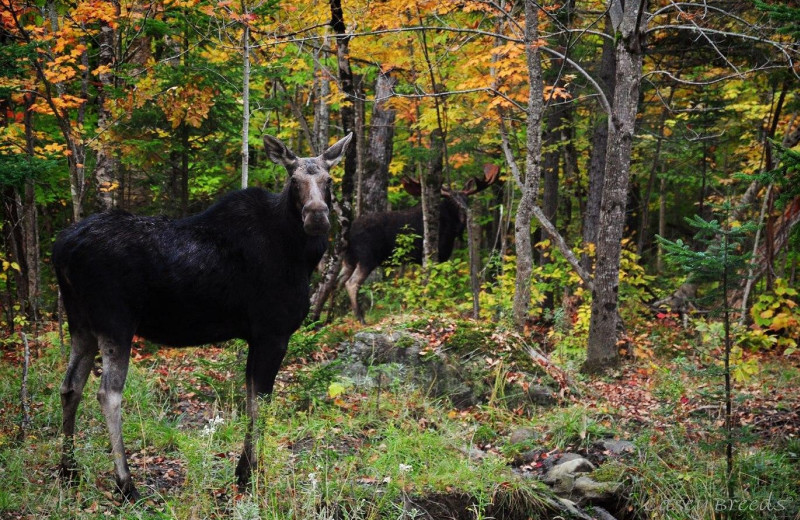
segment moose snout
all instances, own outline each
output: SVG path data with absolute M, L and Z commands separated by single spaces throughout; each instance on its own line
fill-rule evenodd
M 329 215 L 329 209 L 325 203 L 313 201 L 305 205 L 302 210 L 302 216 L 304 231 L 310 235 L 322 235 L 327 234 L 330 228 Z

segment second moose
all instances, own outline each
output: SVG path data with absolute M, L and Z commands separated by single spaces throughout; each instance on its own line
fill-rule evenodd
M 340 282 L 345 284 L 353 313 L 360 322 L 364 323 L 364 315 L 358 304 L 357 295 L 361 286 L 374 269 L 391 257 L 396 245 L 398 236 L 402 234 L 418 235 L 408 256 L 409 261 L 422 264 L 422 248 L 423 218 L 422 205 L 417 205 L 408 209 L 373 213 L 360 216 L 352 224 Z M 466 197 L 485 189 L 497 181 L 499 169 L 496 165 L 486 164 L 484 168 L 484 177 L 476 177 L 469 180 L 463 190 L 456 192 L 443 189 L 440 207 L 438 258 L 440 262 L 448 260 L 452 253 L 456 237 L 464 232 L 466 221 Z M 403 183 L 406 191 L 415 196 L 420 195 L 420 185 L 418 181 L 404 179 Z

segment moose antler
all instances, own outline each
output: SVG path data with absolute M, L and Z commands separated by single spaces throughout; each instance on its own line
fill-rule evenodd
M 473 177 L 466 182 L 465 187 L 462 191 L 465 195 L 471 195 L 486 189 L 497 181 L 499 177 L 500 166 L 495 164 L 488 163 L 483 165 L 484 176 L 483 178 L 477 177 Z
M 468 196 L 484 190 L 496 182 L 499 178 L 500 166 L 488 163 L 483 165 L 484 176 L 470 178 L 465 184 L 464 189 L 459 192 Z M 422 190 L 421 181 L 405 176 L 401 178 L 401 182 L 406 192 L 415 197 L 420 197 Z M 442 188 L 442 194 L 445 196 L 450 196 L 452 192 L 446 188 Z
M 422 192 L 421 184 L 419 180 L 405 176 L 401 178 L 401 183 L 406 191 L 408 193 L 414 197 L 420 197 Z

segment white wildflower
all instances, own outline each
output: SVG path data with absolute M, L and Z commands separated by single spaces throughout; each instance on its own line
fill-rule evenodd
M 208 420 L 208 424 L 204 426 L 201 432 L 202 436 L 210 436 L 214 434 L 217 428 L 217 426 L 224 423 L 224 419 L 218 416 Z

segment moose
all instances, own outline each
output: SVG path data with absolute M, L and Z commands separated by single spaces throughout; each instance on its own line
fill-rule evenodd
M 422 206 L 419 204 L 407 209 L 373 213 L 360 216 L 354 220 L 351 226 L 348 245 L 344 255 L 343 267 L 338 282 L 345 285 L 353 313 L 362 324 L 365 322 L 363 313 L 358 304 L 357 295 L 361 286 L 374 269 L 391 257 L 396 245 L 397 237 L 402 234 L 418 235 L 408 256 L 409 261 L 422 264 L 422 249 L 423 219 Z M 442 262 L 449 259 L 453 251 L 455 239 L 463 233 L 466 223 L 466 197 L 484 190 L 498 180 L 499 167 L 492 164 L 485 164 L 483 177 L 475 177 L 468 180 L 463 190 L 456 192 L 445 189 L 441 192 L 438 252 L 438 260 Z M 406 191 L 415 196 L 419 196 L 421 192 L 420 181 L 404 178 L 402 182 Z
M 68 366 L 61 390 L 64 443 L 59 472 L 66 478 L 75 477 L 74 436 L 77 408 L 98 350 L 102 358 L 102 373 L 98 396 L 110 436 L 117 486 L 126 499 L 133 502 L 139 499 L 126 459 L 121 426 L 121 404 L 134 334 L 168 346 L 196 346 L 240 337 L 248 342 L 246 369 L 246 409 L 249 420 L 235 474 L 240 487 L 246 486 L 257 463 L 253 440 L 258 411 L 258 397 L 270 394 L 290 339 L 309 311 L 309 278 L 327 248 L 332 181 L 328 171 L 341 160 L 352 138 L 352 132 L 315 158 L 299 158 L 279 139 L 266 135 L 263 140 L 269 158 L 286 169 L 289 177 L 281 193 L 271 193 L 258 187 L 229 193 L 202 213 L 176 220 L 159 217 L 141 217 L 117 210 L 94 215 L 61 232 L 53 248 L 53 262 L 67 315 L 72 345 Z

